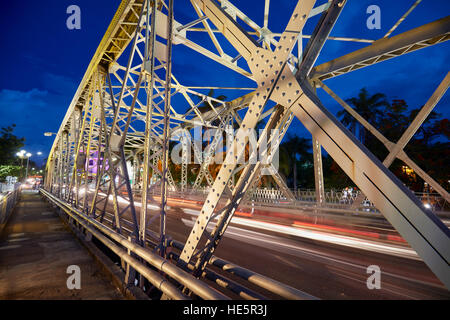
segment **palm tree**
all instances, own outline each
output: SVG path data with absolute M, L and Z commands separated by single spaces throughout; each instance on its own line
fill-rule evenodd
M 346 102 L 352 105 L 354 110 L 366 120 L 370 123 L 374 125 L 377 123 L 379 118 L 382 114 L 381 106 L 386 108 L 390 106 L 387 100 L 385 95 L 381 93 L 377 93 L 373 95 L 370 95 L 365 87 L 359 91 L 358 97 L 354 97 L 346 100 Z M 352 116 L 345 110 L 337 112 L 337 116 L 341 118 L 342 123 L 350 129 L 355 136 L 359 135 L 359 139 L 364 145 L 366 138 L 366 132 L 364 127 Z
M 280 145 L 280 163 L 279 168 L 288 176 L 290 172 L 287 167 L 292 167 L 293 181 L 293 185 L 295 192 L 297 189 L 297 159 L 299 158 L 303 160 L 308 158 L 309 153 L 308 151 L 311 147 L 311 141 L 305 138 L 302 138 L 296 135 L 288 135 L 287 140 Z

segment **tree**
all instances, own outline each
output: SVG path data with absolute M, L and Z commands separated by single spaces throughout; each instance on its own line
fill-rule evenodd
M 15 127 L 15 123 L 10 126 L 1 128 L 0 133 L 0 165 L 13 165 L 17 159 L 16 154 L 19 150 L 24 144 L 25 139 L 16 137 L 13 133 Z
M 441 119 L 441 115 L 435 112 L 431 112 L 415 134 L 405 148 L 406 153 L 424 170 L 442 185 L 448 184 L 449 176 L 446 170 L 442 170 L 449 161 L 449 143 L 443 141 L 449 138 L 450 132 L 448 119 Z M 422 108 L 410 109 L 405 101 L 401 99 L 397 99 L 389 103 L 384 94 L 378 93 L 370 96 L 366 89 L 361 89 L 358 97 L 345 100 L 352 105 L 355 111 L 373 125 L 390 141 L 397 142 L 418 114 Z M 341 119 L 343 124 L 347 126 L 373 154 L 383 161 L 389 152 L 383 144 L 372 135 L 366 135 L 365 128 L 344 109 L 337 114 Z M 396 159 L 389 168 L 404 183 L 413 190 L 420 192 L 423 188 L 423 181 L 401 161 Z M 336 187 L 343 182 L 350 183 L 335 162 L 331 161 L 326 165 L 324 160 L 324 168 L 327 184 Z M 326 176 L 330 174 L 330 179 Z
M 385 95 L 381 93 L 377 93 L 373 95 L 369 95 L 368 90 L 364 88 L 359 91 L 358 97 L 354 97 L 346 100 L 346 102 L 352 105 L 354 110 L 366 120 L 373 125 L 377 124 L 380 116 L 382 116 L 381 106 L 388 107 L 389 105 Z M 341 118 L 342 123 L 350 129 L 354 135 L 358 137 L 364 145 L 366 141 L 366 129 L 352 116 L 345 110 L 337 112 L 337 116 Z
M 20 178 L 19 179 L 19 180 L 25 176 L 25 170 L 24 168 L 20 166 L 8 165 L 0 165 L 0 182 L 4 182 L 6 181 L 6 177 L 11 176 Z
M 311 162 L 312 156 L 308 150 L 312 148 L 311 141 L 305 138 L 302 138 L 296 135 L 288 135 L 287 140 L 280 145 L 280 163 L 279 167 L 283 174 L 287 177 L 292 173 L 293 189 L 297 190 L 299 164 L 301 168 L 307 167 L 307 163 Z

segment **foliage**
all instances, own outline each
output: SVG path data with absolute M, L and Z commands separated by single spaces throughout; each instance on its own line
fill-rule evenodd
M 378 123 L 383 114 L 380 107 L 388 107 L 389 105 L 385 95 L 380 93 L 377 93 L 373 95 L 369 95 L 367 89 L 363 88 L 358 95 L 358 97 L 355 97 L 345 100 L 350 104 L 354 106 L 354 110 L 366 120 L 373 125 Z M 349 127 L 353 134 L 358 137 L 360 141 L 364 144 L 366 139 L 366 129 L 354 118 L 345 110 L 337 112 L 337 116 L 340 117 L 343 124 Z
M 442 119 L 440 114 L 433 111 L 427 117 L 405 148 L 405 152 L 420 167 L 443 186 L 448 185 L 449 175 L 447 170 L 442 170 L 450 161 L 449 144 L 448 140 L 450 132 L 448 119 Z M 396 143 L 423 107 L 410 109 L 404 100 L 398 99 L 388 104 L 383 94 L 369 95 L 366 89 L 362 89 L 357 98 L 353 98 L 346 100 L 352 104 L 354 109 L 369 122 L 391 142 Z M 423 191 L 423 181 L 414 173 L 406 173 L 404 163 L 397 159 L 390 165 L 390 169 L 408 187 L 416 191 Z M 379 159 L 383 161 L 389 153 L 388 149 L 372 134 L 363 131 L 358 137 L 363 144 Z M 337 115 L 341 117 L 342 123 L 355 133 L 354 128 L 361 127 L 353 117 L 346 111 L 340 111 Z M 344 178 L 333 162 L 331 171 L 340 178 Z
M 25 175 L 24 168 L 20 166 L 8 165 L 0 165 L 0 182 L 5 182 L 7 176 L 14 176 L 19 178 L 19 180 Z
M 0 165 L 13 165 L 17 160 L 16 154 L 19 150 L 24 144 L 25 139 L 16 137 L 13 133 L 15 127 L 15 123 L 10 126 L 1 128 L 0 131 Z

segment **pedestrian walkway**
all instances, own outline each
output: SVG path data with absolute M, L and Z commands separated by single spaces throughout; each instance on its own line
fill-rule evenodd
M 0 237 L 0 299 L 90 299 L 123 299 L 123 297 L 113 284 L 102 274 L 99 267 L 87 251 L 66 228 L 54 209 L 46 202 L 42 200 L 39 194 L 35 191 L 23 191 L 16 207 Z M 68 289 L 67 282 L 72 273 L 67 273 L 67 268 L 73 264 L 80 268 L 81 282 L 81 289 Z

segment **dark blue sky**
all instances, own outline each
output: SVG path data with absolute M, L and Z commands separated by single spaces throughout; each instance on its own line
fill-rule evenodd
M 0 79 L 0 127 L 16 123 L 15 134 L 26 139 L 26 150 L 35 153 L 41 150 L 45 155 L 33 159 L 41 162 L 47 155 L 54 138 L 42 136 L 45 131 L 57 132 L 78 85 L 97 47 L 119 4 L 120 0 L 57 0 L 27 1 L 2 1 L 0 5 L 2 38 L 0 57 L 2 64 L 2 75 Z M 449 70 L 450 42 L 441 44 L 325 81 L 328 86 L 344 99 L 355 96 L 362 87 L 366 87 L 371 93 L 383 92 L 391 99 L 404 99 L 412 109 L 423 105 Z M 393 1 L 349 0 L 331 35 L 369 39 L 377 39 L 383 36 L 414 1 L 410 0 Z M 199 55 L 177 45 L 174 49 L 174 73 L 184 85 L 216 85 L 254 87 L 253 82 L 216 64 L 198 63 Z M 392 35 L 397 34 L 446 16 L 450 13 L 450 1 L 440 0 L 423 0 Z M 275 32 L 282 31 L 294 6 L 294 1 L 272 1 L 268 27 Z M 321 63 L 368 45 L 328 40 L 317 63 Z M 261 26 L 263 21 L 264 0 L 234 0 L 234 4 Z M 81 30 L 70 30 L 66 28 L 66 8 L 74 3 L 81 8 Z M 370 30 L 366 28 L 366 8 L 373 3 L 381 8 L 381 30 Z M 175 0 L 175 18 L 183 24 L 195 18 L 188 0 Z M 450 100 L 448 92 L 435 109 L 446 117 L 450 115 Z M 341 109 L 324 92 L 318 91 L 325 105 L 334 113 Z M 301 125 L 295 125 L 289 131 L 309 136 Z M 231 99 L 244 93 L 226 91 L 226 95 Z M 315 24 L 311 21 L 307 24 L 305 33 L 311 33 Z M 211 44 L 204 43 L 206 47 L 213 48 Z

